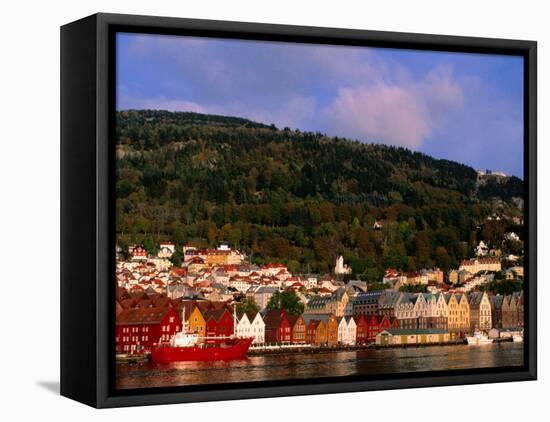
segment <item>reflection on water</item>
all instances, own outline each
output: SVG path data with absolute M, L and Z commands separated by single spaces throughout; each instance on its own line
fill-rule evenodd
M 476 346 L 443 346 L 416 348 L 382 349 L 372 349 L 361 351 L 330 352 L 314 354 L 300 354 L 253 356 L 245 359 L 226 362 L 184 362 L 162 365 L 151 363 L 117 365 L 116 386 L 120 389 L 193 385 L 293 379 L 304 379 L 317 377 L 378 374 L 441 370 L 514 366 L 523 366 L 523 343 L 502 343 Z

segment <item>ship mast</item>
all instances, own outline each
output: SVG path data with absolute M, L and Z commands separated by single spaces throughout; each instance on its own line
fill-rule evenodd
M 236 309 L 236 305 L 234 301 L 233 306 L 233 315 L 234 331 L 233 335 L 236 335 L 237 329 L 237 322 Z
M 184 335 L 186 333 L 186 329 L 185 324 L 186 324 L 185 315 L 185 303 L 183 303 L 182 312 L 182 329 L 181 331 Z

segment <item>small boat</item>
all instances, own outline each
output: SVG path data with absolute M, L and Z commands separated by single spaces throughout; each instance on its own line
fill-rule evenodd
M 164 364 L 175 362 L 190 361 L 204 361 L 227 360 L 239 359 L 245 357 L 254 338 L 240 338 L 235 336 L 215 337 L 201 337 L 196 333 L 189 333 L 187 330 L 184 309 L 183 314 L 181 331 L 173 335 L 169 342 L 159 344 L 153 347 L 151 351 L 151 358 L 153 362 Z M 236 326 L 236 317 L 234 312 L 234 322 Z
M 512 338 L 513 342 L 519 342 L 517 343 L 523 342 L 523 335 L 519 334 L 515 335 L 513 335 Z
M 491 339 L 485 334 L 478 330 L 475 330 L 473 336 L 467 336 L 466 338 L 468 345 L 476 345 L 489 344 L 493 343 L 493 339 Z

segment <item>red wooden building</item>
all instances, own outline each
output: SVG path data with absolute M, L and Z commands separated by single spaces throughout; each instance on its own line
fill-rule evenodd
M 140 308 L 124 309 L 116 318 L 116 349 L 117 353 L 137 353 L 150 351 L 151 347 L 160 342 L 169 341 L 172 336 L 177 332 L 181 330 L 181 318 L 173 308 L 169 307 L 151 307 L 149 308 Z
M 364 314 L 362 314 L 354 316 L 357 328 L 356 329 L 356 344 L 364 344 L 367 342 L 368 328 L 368 324 Z
M 206 327 L 205 331 L 207 337 L 220 336 L 229 336 L 233 335 L 234 331 L 234 323 L 232 314 L 225 307 L 220 309 L 214 309 L 207 311 L 204 316 L 206 323 Z
M 376 338 L 376 335 L 380 332 L 381 328 L 380 322 L 378 317 L 375 313 L 366 317 L 367 323 L 367 342 L 375 342 Z
M 383 315 L 385 316 L 380 320 L 380 332 L 384 330 L 393 329 L 398 329 L 400 328 L 398 319 L 394 317 L 388 317 L 387 315 Z
M 264 317 L 265 329 L 265 343 L 287 343 L 291 342 L 292 334 L 292 328 L 286 312 L 285 310 L 269 310 Z

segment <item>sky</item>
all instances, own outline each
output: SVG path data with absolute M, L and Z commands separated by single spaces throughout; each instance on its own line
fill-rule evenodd
M 306 131 L 315 131 L 362 141 L 395 145 L 469 165 L 476 169 L 500 171 L 523 178 L 523 61 L 522 57 L 479 54 L 256 41 L 235 40 L 195 37 L 118 33 L 117 38 L 117 110 L 136 109 L 159 109 L 173 111 L 187 111 L 243 117 L 259 122 Z

